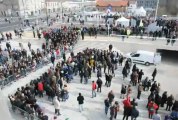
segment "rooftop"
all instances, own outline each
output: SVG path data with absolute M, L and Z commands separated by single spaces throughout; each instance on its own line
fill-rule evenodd
M 110 6 L 115 7 L 119 7 L 124 6 L 122 7 L 127 6 L 128 6 L 128 0 L 97 0 L 96 3 L 97 6 L 104 7 Z

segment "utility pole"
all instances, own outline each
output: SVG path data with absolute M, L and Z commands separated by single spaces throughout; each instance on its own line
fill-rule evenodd
M 22 0 L 23 7 L 24 15 L 24 19 L 25 17 L 26 12 L 25 9 L 25 5 L 24 0 Z
M 159 0 L 157 0 L 157 2 L 155 14 L 155 20 L 156 22 L 158 12 L 159 4 Z

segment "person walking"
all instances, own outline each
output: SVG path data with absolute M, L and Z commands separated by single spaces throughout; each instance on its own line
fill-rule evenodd
M 92 98 L 96 97 L 96 92 L 97 86 L 95 81 L 92 81 Z
M 77 98 L 77 99 L 79 106 L 79 111 L 82 112 L 83 110 L 84 98 L 81 94 L 80 92 L 79 95 Z
M 97 92 L 101 92 L 101 88 L 103 83 L 101 79 L 99 78 L 98 77 L 96 84 L 97 82 Z
M 60 112 L 60 103 L 58 99 L 57 100 L 57 96 L 55 96 L 53 102 L 55 110 L 55 114 L 60 115 L 61 115 Z
M 107 97 L 104 101 L 105 107 L 105 114 L 107 115 L 110 104 L 109 103 L 109 99 Z
M 142 84 L 139 84 L 138 88 L 137 99 L 140 99 L 141 93 L 143 90 Z
M 157 69 L 155 68 L 152 74 L 152 78 L 153 76 L 152 81 L 155 81 L 155 78 L 157 74 Z

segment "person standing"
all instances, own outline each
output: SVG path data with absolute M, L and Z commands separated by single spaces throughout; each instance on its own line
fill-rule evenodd
M 81 31 L 82 40 L 84 40 L 84 27 Z
M 39 97 L 43 97 L 44 86 L 42 82 L 39 82 L 38 85 Z
M 57 96 L 55 96 L 53 102 L 55 110 L 55 114 L 60 115 L 61 115 L 60 112 L 60 103 L 58 99 L 57 100 Z
M 122 71 L 123 77 L 123 81 L 127 76 L 127 70 L 125 65 Z
M 107 115 L 110 104 L 109 103 L 109 99 L 107 97 L 104 101 L 105 107 L 105 114 Z
M 138 82 L 139 84 L 142 80 L 142 76 L 144 75 L 144 72 L 141 70 L 143 69 L 141 69 L 138 74 Z
M 148 103 L 148 108 L 149 118 L 152 119 L 154 114 L 155 114 L 157 108 L 158 108 L 157 104 L 156 104 L 152 101 L 150 101 L 149 105 Z
M 92 81 L 92 98 L 96 97 L 96 90 L 97 86 L 95 81 Z
M 152 81 L 154 81 L 157 74 L 157 69 L 155 68 L 152 74 L 152 78 L 153 76 Z
M 160 114 L 157 113 L 153 115 L 153 120 L 161 120 L 161 118 Z
M 115 97 L 115 96 L 112 90 L 108 93 L 109 102 L 110 106 L 113 101 Z
M 170 111 L 171 107 L 172 107 L 174 98 L 172 94 L 167 98 L 167 103 L 166 110 Z
M 120 107 L 118 101 L 115 101 L 115 106 L 114 104 L 115 108 L 115 112 L 114 116 L 115 120 L 117 118 L 117 114 L 119 111 Z
M 121 94 L 120 98 L 123 99 L 125 98 L 125 95 L 127 90 L 127 86 L 123 84 L 122 83 Z
M 79 106 L 79 111 L 82 112 L 83 110 L 84 97 L 80 94 L 82 93 L 79 93 L 79 97 L 78 95 L 77 99 Z
M 161 107 L 164 107 L 164 105 L 167 101 L 167 91 L 166 91 L 162 94 L 161 103 Z
M 136 120 L 139 115 L 139 112 L 137 108 L 135 107 L 137 106 L 133 106 L 132 108 L 131 115 L 131 120 Z
M 51 57 L 51 61 L 53 65 L 54 68 L 55 62 L 54 64 L 55 60 L 55 56 L 54 52 L 52 52 Z
M 96 81 L 98 87 L 97 88 L 97 92 L 101 92 L 101 88 L 103 83 L 101 79 L 98 77 L 97 83 Z
M 138 88 L 137 99 L 140 99 L 141 93 L 143 90 L 142 84 L 139 84 Z
M 28 42 L 28 46 L 30 51 L 31 51 L 31 44 L 32 43 Z
M 113 104 L 110 108 L 110 120 L 113 120 L 115 113 L 115 106 Z

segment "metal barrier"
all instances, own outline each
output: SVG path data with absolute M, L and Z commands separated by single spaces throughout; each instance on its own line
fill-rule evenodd
M 37 112 L 36 114 L 35 112 L 31 114 L 24 110 L 14 105 L 13 105 L 9 108 L 10 110 L 11 111 L 18 115 L 18 114 L 26 120 L 42 120 L 37 116 Z

